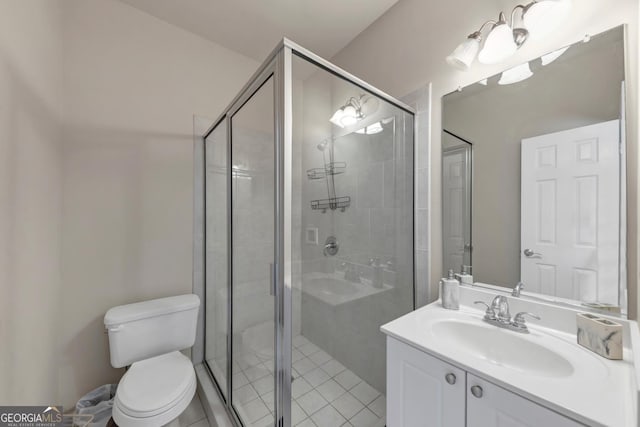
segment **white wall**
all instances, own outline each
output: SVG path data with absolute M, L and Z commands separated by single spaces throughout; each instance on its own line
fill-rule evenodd
M 216 118 L 258 66 L 256 62 L 114 0 L 66 0 L 64 4 L 64 61 L 65 119 L 63 157 L 62 289 L 63 297 L 61 335 L 60 401 L 68 407 L 84 393 L 99 385 L 117 381 L 122 372 L 110 368 L 107 337 L 103 333 L 102 319 L 106 310 L 112 306 L 147 299 L 192 292 L 193 140 L 193 114 Z
M 475 65 L 467 73 L 454 70 L 446 64 L 445 57 L 471 32 L 486 20 L 495 18 L 500 10 L 510 11 L 518 2 L 506 0 L 481 2 L 466 0 L 453 0 L 437 3 L 420 0 L 403 0 L 394 6 L 332 59 L 338 65 L 395 96 L 401 96 L 432 84 L 431 161 L 430 183 L 431 191 L 431 273 L 432 298 L 436 295 L 437 280 L 441 275 L 441 195 L 440 186 L 441 164 L 441 97 L 445 94 L 517 64 L 581 39 L 587 33 L 595 34 L 624 23 L 629 24 L 628 65 L 628 112 L 635 120 L 629 120 L 629 141 L 637 141 L 638 93 L 638 0 L 618 0 L 614 2 L 604 2 L 600 0 L 581 0 L 573 2 L 572 15 L 563 27 L 542 41 L 528 43 L 515 55 L 504 63 L 492 66 Z M 637 144 L 629 144 L 629 158 L 637 160 L 629 164 L 629 237 L 628 242 L 636 242 L 636 228 L 638 216 L 636 187 L 638 183 L 637 164 L 638 155 Z M 637 278 L 638 246 L 631 244 L 629 248 L 630 301 L 636 300 L 635 283 Z M 635 307 L 630 307 L 630 315 L 635 316 Z M 427 139 L 421 139 L 418 144 L 428 144 Z
M 57 349 L 60 331 L 57 324 L 60 300 L 60 171 L 59 162 L 61 127 L 60 122 L 61 103 L 62 39 L 61 19 L 58 1 L 22 1 L 2 0 L 0 4 L 0 110 L 0 398 L 0 404 L 55 404 Z

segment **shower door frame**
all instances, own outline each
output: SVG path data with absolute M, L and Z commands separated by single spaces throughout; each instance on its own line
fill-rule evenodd
M 274 299 L 274 319 L 275 323 L 274 346 L 274 391 L 275 403 L 274 426 L 279 427 L 291 427 L 292 311 L 292 240 L 293 159 L 293 92 L 292 59 L 295 55 L 338 77 L 347 81 L 376 96 L 413 116 L 412 142 L 414 161 L 416 154 L 416 114 L 414 109 L 291 41 L 284 38 L 270 54 L 229 105 L 203 136 L 204 189 L 202 197 L 206 198 L 206 139 L 222 122 L 226 122 L 227 200 L 227 369 L 226 399 L 207 362 L 204 366 L 233 423 L 238 426 L 244 426 L 232 403 L 233 384 L 232 353 L 233 298 L 232 287 L 233 282 L 232 219 L 232 116 L 273 76 L 274 90 L 274 138 L 275 162 L 274 166 L 275 190 L 274 204 L 275 214 L 274 256 L 271 283 Z M 413 310 L 416 306 L 415 212 L 415 197 L 413 197 L 412 216 L 413 292 Z M 203 246 L 197 250 L 203 250 L 204 290 L 206 304 L 206 199 L 203 204 Z M 415 169 L 412 184 L 415 193 Z M 206 330 L 206 308 L 203 326 Z M 206 339 L 206 332 L 201 335 Z

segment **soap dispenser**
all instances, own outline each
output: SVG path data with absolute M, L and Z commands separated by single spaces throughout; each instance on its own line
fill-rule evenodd
M 460 284 L 464 284 L 473 285 L 473 277 L 470 271 L 471 271 L 471 266 L 466 265 L 462 265 L 461 268 L 461 273 L 455 275 L 458 280 L 459 280 Z
M 440 279 L 440 293 L 442 306 L 446 309 L 457 310 L 459 309 L 459 282 L 455 278 L 454 272 L 450 269 L 448 272 L 448 277 Z

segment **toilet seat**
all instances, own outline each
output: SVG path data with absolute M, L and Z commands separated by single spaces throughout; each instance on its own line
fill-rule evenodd
M 122 378 L 118 386 L 114 400 L 113 415 L 114 421 L 121 427 L 156 427 L 166 424 L 178 416 L 190 403 L 195 393 L 196 385 L 196 378 L 192 363 L 189 359 L 177 351 L 134 363 Z

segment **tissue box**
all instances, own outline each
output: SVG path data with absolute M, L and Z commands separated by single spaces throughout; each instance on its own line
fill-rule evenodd
M 605 358 L 618 360 L 622 358 L 623 354 L 622 339 L 622 325 L 607 319 L 588 313 L 579 313 L 576 315 L 577 329 L 577 340 L 578 344 L 596 353 Z

